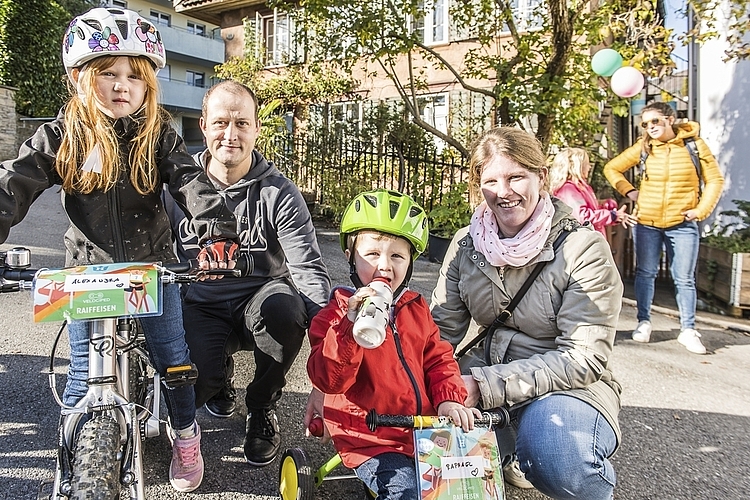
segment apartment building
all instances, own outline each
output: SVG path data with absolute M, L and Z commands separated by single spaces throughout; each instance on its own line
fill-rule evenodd
M 219 26 L 188 14 L 176 12 L 169 0 L 102 0 L 103 6 L 125 8 L 138 12 L 146 19 L 150 19 L 159 29 L 166 49 L 166 67 L 159 72 L 161 91 L 160 102 L 172 115 L 174 128 L 183 136 L 190 151 L 195 152 L 203 148 L 203 137 L 199 127 L 199 121 L 203 96 L 206 90 L 215 80 L 215 66 L 224 62 L 225 53 L 224 42 L 220 36 Z
M 276 72 L 287 62 L 305 62 L 305 48 L 295 39 L 293 21 L 285 12 L 267 7 L 265 0 L 174 0 L 175 10 L 219 25 L 224 39 L 227 57 L 243 55 L 245 26 L 251 26 L 256 32 L 257 39 L 263 43 L 263 57 L 267 70 Z M 479 130 L 489 126 L 492 103 L 489 98 L 464 90 L 452 73 L 422 59 L 417 53 L 410 63 L 419 67 L 427 83 L 427 88 L 420 91 L 418 104 L 421 117 L 439 130 L 460 136 L 460 130 L 465 130 L 468 137 L 472 135 L 470 129 Z M 404 28 L 418 32 L 424 44 L 435 50 L 445 60 L 461 69 L 466 52 L 478 46 L 466 27 L 457 26 L 451 22 L 449 8 L 452 0 L 432 0 L 423 18 L 404 20 Z M 398 91 L 393 82 L 375 63 L 357 66 L 352 75 L 360 84 L 356 93 L 360 98 L 326 106 L 330 122 L 342 121 L 355 122 L 361 120 L 364 110 L 375 103 L 400 99 Z M 540 0 L 516 0 L 515 11 L 519 18 L 531 18 L 533 9 Z M 397 72 L 407 81 L 409 72 L 407 57 L 403 57 L 397 65 Z M 467 80 L 468 85 L 492 89 L 494 82 L 490 80 Z M 531 23 L 525 23 L 523 27 L 531 27 Z

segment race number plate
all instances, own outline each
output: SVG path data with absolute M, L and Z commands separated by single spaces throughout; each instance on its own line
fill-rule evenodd
M 34 310 L 34 322 L 95 319 L 124 316 L 143 316 L 158 315 L 162 313 L 161 287 L 159 281 L 159 273 L 156 264 L 140 263 L 124 263 L 120 264 L 102 264 L 40 271 L 35 279 L 33 288 Z

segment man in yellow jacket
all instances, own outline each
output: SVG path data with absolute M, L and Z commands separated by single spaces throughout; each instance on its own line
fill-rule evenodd
M 681 332 L 677 340 L 692 353 L 705 354 L 706 350 L 701 340 L 701 334 L 695 330 L 696 291 L 695 286 L 695 273 L 700 237 L 697 222 L 706 219 L 715 208 L 723 189 L 724 179 L 715 159 L 705 142 L 698 135 L 699 125 L 694 122 L 675 124 L 676 116 L 672 107 L 662 102 L 653 102 L 642 109 L 643 138 L 605 165 L 604 173 L 609 182 L 623 195 L 637 203 L 632 215 L 639 221 L 634 228 L 634 242 L 636 261 L 635 289 L 638 325 L 632 335 L 633 340 L 648 343 L 651 335 L 650 312 L 663 245 L 666 249 L 671 273 L 676 290 L 676 299 L 680 314 Z M 624 172 L 641 164 L 641 156 L 645 157 L 645 167 L 641 173 L 640 190 L 633 186 L 624 176 Z M 696 148 L 699 168 L 694 164 L 689 146 Z M 701 191 L 701 179 L 705 186 Z

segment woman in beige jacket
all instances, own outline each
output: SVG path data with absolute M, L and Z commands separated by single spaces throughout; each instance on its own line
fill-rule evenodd
M 605 165 L 604 173 L 609 182 L 623 195 L 637 203 L 633 215 L 638 221 L 634 228 L 634 242 L 636 261 L 635 289 L 638 325 L 631 335 L 634 341 L 648 343 L 651 335 L 650 311 L 654 293 L 654 285 L 661 259 L 662 248 L 666 247 L 670 270 L 676 288 L 676 300 L 680 314 L 681 331 L 677 340 L 691 352 L 698 354 L 706 354 L 700 333 L 695 330 L 696 293 L 695 284 L 695 273 L 700 237 L 697 223 L 710 215 L 721 196 L 724 180 L 714 157 L 706 144 L 698 135 L 699 125 L 694 122 L 677 124 L 674 109 L 665 102 L 653 102 L 644 107 L 641 114 L 644 137 Z M 641 156 L 647 156 L 638 189 L 625 178 L 624 172 L 641 164 Z M 699 165 L 694 165 L 689 148 L 694 148 Z M 701 179 L 705 185 L 701 191 Z
M 621 441 L 618 420 L 621 387 L 608 369 L 622 298 L 622 284 L 606 240 L 589 227 L 580 227 L 567 206 L 551 198 L 544 188 L 548 173 L 540 143 L 531 135 L 513 128 L 495 128 L 483 134 L 473 145 L 470 167 L 471 195 L 479 202 L 470 225 L 455 236 L 445 258 L 432 299 L 432 313 L 443 337 L 456 346 L 463 342 L 472 319 L 483 329 L 487 329 L 510 302 L 538 262 L 547 263 L 509 318 L 460 360 L 469 396 L 465 404 L 487 409 L 505 406 L 511 411 L 514 431 L 504 436 L 506 450 L 515 451 L 521 471 L 536 489 L 553 498 L 612 499 L 616 476 L 609 459 Z M 551 246 L 562 231 L 569 233 L 556 252 Z

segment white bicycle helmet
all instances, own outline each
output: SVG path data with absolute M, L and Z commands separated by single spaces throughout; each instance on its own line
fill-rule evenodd
M 166 65 L 165 51 L 160 33 L 150 21 L 142 18 L 140 14 L 131 10 L 112 8 L 94 8 L 72 20 L 65 34 L 62 49 L 63 63 L 69 78 L 73 68 L 80 67 L 92 59 L 107 55 L 146 56 L 155 66 L 157 72 Z

